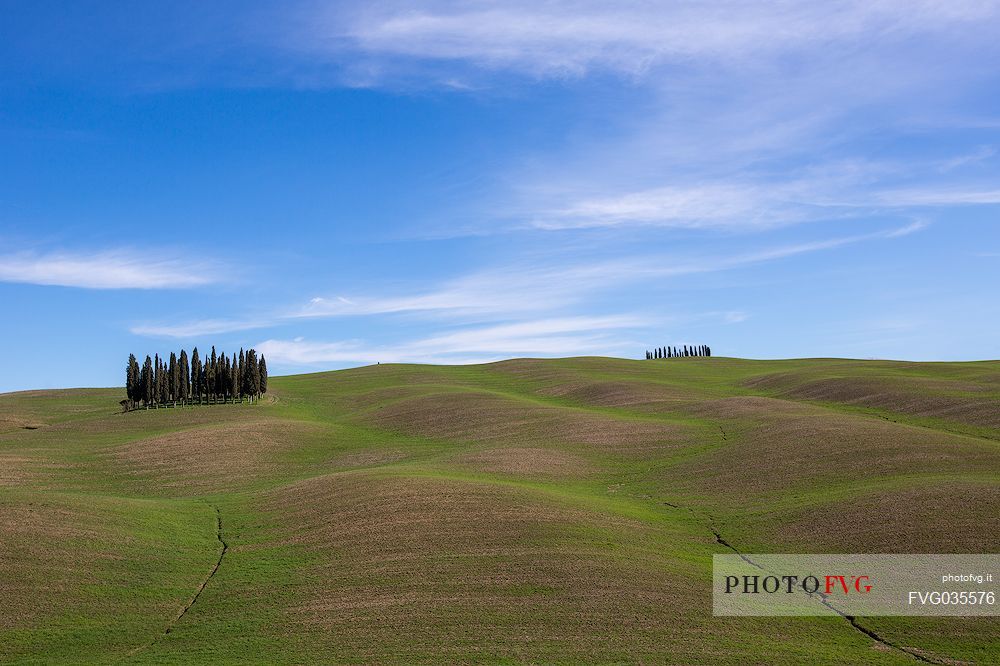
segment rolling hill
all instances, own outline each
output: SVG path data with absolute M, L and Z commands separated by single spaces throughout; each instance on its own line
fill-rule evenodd
M 20 663 L 589 662 L 674 663 L 1000 663 L 1000 618 L 902 618 L 724 618 L 711 615 L 711 555 L 726 552 L 846 552 L 931 553 L 996 552 L 1000 537 L 1000 362 L 914 363 L 817 359 L 774 361 L 707 358 L 637 361 L 603 358 L 521 359 L 480 366 L 381 365 L 335 372 L 272 378 L 266 399 L 257 405 L 224 405 L 117 413 L 121 389 L 38 391 L 0 394 L 0 659 Z

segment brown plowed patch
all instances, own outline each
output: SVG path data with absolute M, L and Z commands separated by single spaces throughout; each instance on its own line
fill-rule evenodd
M 652 421 L 628 420 L 577 410 L 533 404 L 486 393 L 462 392 L 448 392 L 402 400 L 369 413 L 364 420 L 371 425 L 417 436 L 481 443 L 515 444 L 519 446 L 543 446 L 552 442 L 581 445 L 611 453 L 642 455 L 681 445 L 685 430 L 680 426 Z
M 7 486 L 29 486 L 36 489 L 50 487 L 53 475 L 64 472 L 72 467 L 69 463 L 59 463 L 36 453 L 30 454 L 17 451 L 0 452 L 0 487 Z
M 0 415 L 0 431 L 27 429 L 32 430 L 40 428 L 44 426 L 42 422 L 36 418 L 27 416 L 22 416 L 14 414 Z
M 691 400 L 691 393 L 675 388 L 646 382 L 574 381 L 540 389 L 537 393 L 541 395 L 563 398 L 586 405 L 615 408 L 632 408 L 641 406 L 668 405 Z
M 826 503 L 768 523 L 776 527 L 770 532 L 776 541 L 807 546 L 814 552 L 930 553 L 980 553 L 995 552 L 1000 531 L 1000 485 L 963 481 L 930 481 L 926 484 L 916 481 L 910 486 L 866 494 L 846 500 Z
M 12 452 L 4 452 L 0 454 L 0 486 L 12 486 L 21 485 L 30 480 L 37 478 L 37 474 L 33 469 L 36 463 L 35 459 L 31 457 L 22 455 Z
M 300 445 L 304 438 L 321 436 L 325 433 L 324 427 L 305 422 L 281 420 L 263 420 L 201 428 L 193 428 L 132 442 L 115 448 L 110 456 L 137 481 L 143 483 L 154 481 L 159 490 L 207 491 L 238 488 L 281 471 L 280 456 Z
M 519 448 L 505 447 L 463 454 L 454 459 L 459 465 L 479 471 L 531 477 L 550 477 L 575 478 L 587 476 L 595 471 L 595 467 L 581 457 L 568 452 L 556 449 L 531 447 Z
M 396 449 L 364 449 L 366 450 L 353 451 L 335 455 L 327 461 L 328 466 L 335 469 L 347 469 L 364 468 L 390 464 L 406 458 L 406 453 Z
M 778 396 L 800 400 L 811 400 L 874 408 L 915 416 L 940 418 L 972 425 L 1000 428 L 1000 399 L 996 395 L 1000 387 L 972 382 L 931 379 L 917 377 L 897 378 L 841 377 L 804 381 L 791 372 L 751 379 L 746 385 L 752 388 L 778 391 Z
M 1000 447 L 972 438 L 867 417 L 817 412 L 811 415 L 776 418 L 748 428 L 729 438 L 721 447 L 681 465 L 670 472 L 670 478 L 680 483 L 739 501 L 747 493 L 764 493 L 802 486 L 891 475 L 925 473 L 972 472 L 1000 469 Z
M 683 625 L 710 602 L 704 586 L 694 585 L 672 565 L 673 576 L 645 542 L 654 536 L 653 528 L 627 519 L 596 515 L 512 488 L 430 478 L 381 478 L 368 474 L 337 474 L 297 483 L 269 496 L 268 508 L 287 529 L 287 539 L 311 550 L 317 559 L 301 591 L 308 599 L 292 609 L 290 622 L 320 629 L 331 645 L 329 660 L 372 661 L 413 659 L 423 655 L 438 660 L 464 660 L 477 649 L 483 659 L 515 658 L 524 651 L 538 658 L 580 659 L 625 649 L 632 655 L 664 652 L 664 642 L 690 631 Z M 615 542 L 617 555 L 609 554 L 608 542 Z
M 791 401 L 766 397 L 750 396 L 737 396 L 699 402 L 686 407 L 685 411 L 693 416 L 726 419 L 751 419 L 756 421 L 773 419 L 777 417 L 793 417 L 828 413 L 820 408 Z

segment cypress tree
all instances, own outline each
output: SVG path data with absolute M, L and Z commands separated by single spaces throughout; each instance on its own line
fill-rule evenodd
M 230 370 L 229 383 L 234 404 L 239 396 L 240 393 L 239 388 L 239 373 L 238 358 L 235 352 L 232 358 Z
M 205 384 L 206 388 L 206 397 L 209 404 L 214 403 L 215 389 L 215 366 L 217 359 L 215 360 L 211 357 L 206 361 L 205 368 L 205 374 L 206 380 Z
M 162 373 L 160 367 L 160 360 L 158 354 L 154 354 L 153 371 L 153 384 L 152 391 L 154 404 L 159 405 L 160 399 L 160 390 L 162 383 Z
M 182 404 L 187 404 L 190 391 L 190 369 L 187 354 L 185 350 L 181 350 L 178 361 L 179 365 L 179 398 Z
M 197 399 L 200 404 L 201 388 L 200 376 L 201 372 L 201 363 L 197 347 L 194 347 L 192 352 L 191 365 L 191 393 L 192 399 Z
M 267 383 L 268 377 L 266 364 L 264 356 L 261 354 L 258 365 L 260 394 L 264 394 L 267 390 Z
M 246 370 L 245 353 L 243 348 L 240 348 L 237 373 L 237 381 L 239 389 L 241 403 L 243 402 L 243 398 L 247 395 L 246 386 Z
M 151 358 L 147 355 L 144 362 L 141 375 L 141 398 L 145 405 L 147 410 L 152 402 L 153 392 L 153 368 Z
M 227 355 L 223 352 L 221 352 L 218 361 L 218 373 L 217 380 L 218 394 L 224 403 L 228 396 L 228 385 L 229 379 L 228 360 Z
M 207 379 L 208 377 L 207 388 L 208 394 L 210 398 L 210 402 L 214 402 L 215 396 L 217 392 L 216 388 L 216 384 L 218 364 L 218 359 L 214 345 L 211 347 L 211 354 L 207 364 Z
M 246 392 L 254 400 L 259 394 L 260 377 L 259 376 L 259 368 L 257 362 L 255 350 L 249 349 L 246 354 L 245 360 L 246 364 L 247 386 Z
M 140 373 L 135 355 L 130 353 L 126 373 L 126 391 L 130 409 L 134 407 L 136 402 L 139 398 L 139 391 Z
M 224 382 L 227 402 L 234 394 L 232 388 L 232 373 L 231 358 L 227 355 L 223 355 L 224 361 L 224 366 L 225 380 Z
M 169 366 L 170 394 L 170 401 L 175 404 L 179 397 L 180 391 L 180 373 L 176 355 L 173 351 L 170 355 Z
M 160 402 L 165 408 L 169 402 L 170 384 L 170 380 L 168 372 L 167 359 L 161 359 L 160 362 L 161 366 L 160 371 Z

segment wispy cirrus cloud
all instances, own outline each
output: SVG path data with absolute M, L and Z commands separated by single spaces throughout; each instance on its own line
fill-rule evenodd
M 150 253 L 130 250 L 109 250 L 92 253 L 70 252 L 22 252 L 14 254 L 0 255 L 0 282 L 8 282 L 105 290 L 116 289 L 186 289 L 222 282 L 224 271 L 217 263 L 196 259 L 162 258 Z
M 980 205 L 993 205 L 1000 204 L 1000 189 L 992 188 L 973 189 L 969 185 L 949 188 L 933 187 L 899 189 L 878 193 L 877 197 L 885 206 L 904 207 L 926 207 Z
M 879 172 L 883 165 L 867 164 L 852 172 L 872 136 L 896 132 L 920 109 L 931 125 L 953 119 L 949 103 L 993 80 L 982 53 L 1000 54 L 994 35 L 1000 26 L 1000 6 L 991 2 L 919 0 L 911 3 L 861 1 L 749 3 L 733 0 L 713 2 L 454 2 L 430 1 L 308 7 L 288 39 L 311 56 L 359 63 L 361 85 L 389 85 L 398 78 L 451 89 L 503 86 L 497 74 L 566 81 L 604 76 L 626 81 L 630 104 L 617 105 L 610 114 L 615 129 L 606 137 L 589 127 L 585 138 L 511 166 L 513 191 L 496 196 L 499 202 L 518 202 L 500 225 L 494 218 L 467 233 L 517 229 L 573 230 L 633 227 L 757 231 L 822 219 L 879 215 L 896 208 L 995 203 L 995 192 L 962 181 L 962 168 L 991 159 L 994 149 L 984 145 L 950 159 L 913 164 L 911 153 L 888 174 Z M 957 181 L 948 192 L 940 191 L 943 172 Z
M 327 342 L 312 341 L 301 338 L 288 340 L 268 339 L 254 346 L 269 362 L 292 366 L 310 366 L 337 363 L 410 362 L 456 364 L 486 362 L 514 356 L 561 356 L 594 353 L 627 348 L 629 343 L 621 338 L 620 332 L 645 326 L 650 323 L 649 319 L 630 315 L 616 315 L 599 317 L 572 317 L 529 320 L 492 326 L 464 328 L 460 330 L 385 346 L 371 345 L 355 340 Z
M 970 152 L 963 154 L 944 160 L 939 166 L 939 171 L 946 172 L 971 165 L 976 165 L 986 161 L 997 155 L 997 150 L 994 146 L 988 145 L 983 145 Z
M 894 40 L 929 31 L 953 29 L 997 15 L 992 3 L 923 0 L 907 3 L 837 0 L 825 3 L 797 2 L 749 3 L 732 0 L 717 2 L 566 2 L 515 2 L 385 2 L 365 5 L 343 4 L 319 8 L 308 4 L 294 25 L 295 48 L 334 55 L 347 51 L 383 58 L 413 58 L 435 61 L 465 61 L 485 69 L 509 69 L 537 76 L 579 76 L 598 68 L 637 76 L 664 62 L 705 60 L 744 64 L 747 55 L 779 55 L 788 51 L 871 37 Z M 374 77 L 388 68 L 384 61 L 368 66 Z
M 209 319 L 173 324 L 140 324 L 129 329 L 135 334 L 157 337 L 187 338 L 211 334 L 283 326 L 304 320 L 387 315 L 411 315 L 449 323 L 509 320 L 545 313 L 564 312 L 602 293 L 661 279 L 734 270 L 805 254 L 829 250 L 866 242 L 895 239 L 915 233 L 928 226 L 926 221 L 918 220 L 908 224 L 868 233 L 773 246 L 731 255 L 643 255 L 587 263 L 511 265 L 459 277 L 436 287 L 408 294 L 314 297 L 302 306 L 278 310 L 266 316 L 228 319 Z M 726 321 L 740 321 L 746 317 L 740 314 Z
M 1000 190 L 987 184 L 977 184 L 962 179 L 942 182 L 941 166 L 970 156 L 960 156 L 954 159 L 913 161 L 907 164 L 890 161 L 875 162 L 864 160 L 841 161 L 810 167 L 805 175 L 789 179 L 752 177 L 726 178 L 622 192 L 601 196 L 576 197 L 572 192 L 559 195 L 569 203 L 540 212 L 530 223 L 536 228 L 553 230 L 630 227 L 653 227 L 683 229 L 761 231 L 804 222 L 896 214 L 903 209 L 924 209 L 947 206 L 1000 204 Z M 913 184 L 933 177 L 934 184 Z
M 188 338 L 214 334 L 265 328 L 275 324 L 275 319 L 242 320 L 232 319 L 204 319 L 175 324 L 138 324 L 128 328 L 132 334 L 150 337 L 183 338 Z

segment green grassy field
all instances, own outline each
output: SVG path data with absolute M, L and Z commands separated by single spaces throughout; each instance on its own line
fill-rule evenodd
M 728 551 L 714 533 L 743 552 L 996 552 L 1000 537 L 1000 362 L 926 364 L 822 359 L 778 361 L 697 358 L 662 361 L 574 358 L 457 367 L 385 365 L 329 373 L 273 378 L 263 403 L 116 413 L 121 389 L 45 391 L 0 394 L 0 662 L 175 663 L 431 662 L 832 663 L 1000 663 L 1000 621 L 989 619 L 861 618 L 860 623 L 883 639 L 878 642 L 841 618 L 716 618 L 711 615 L 711 555 Z

